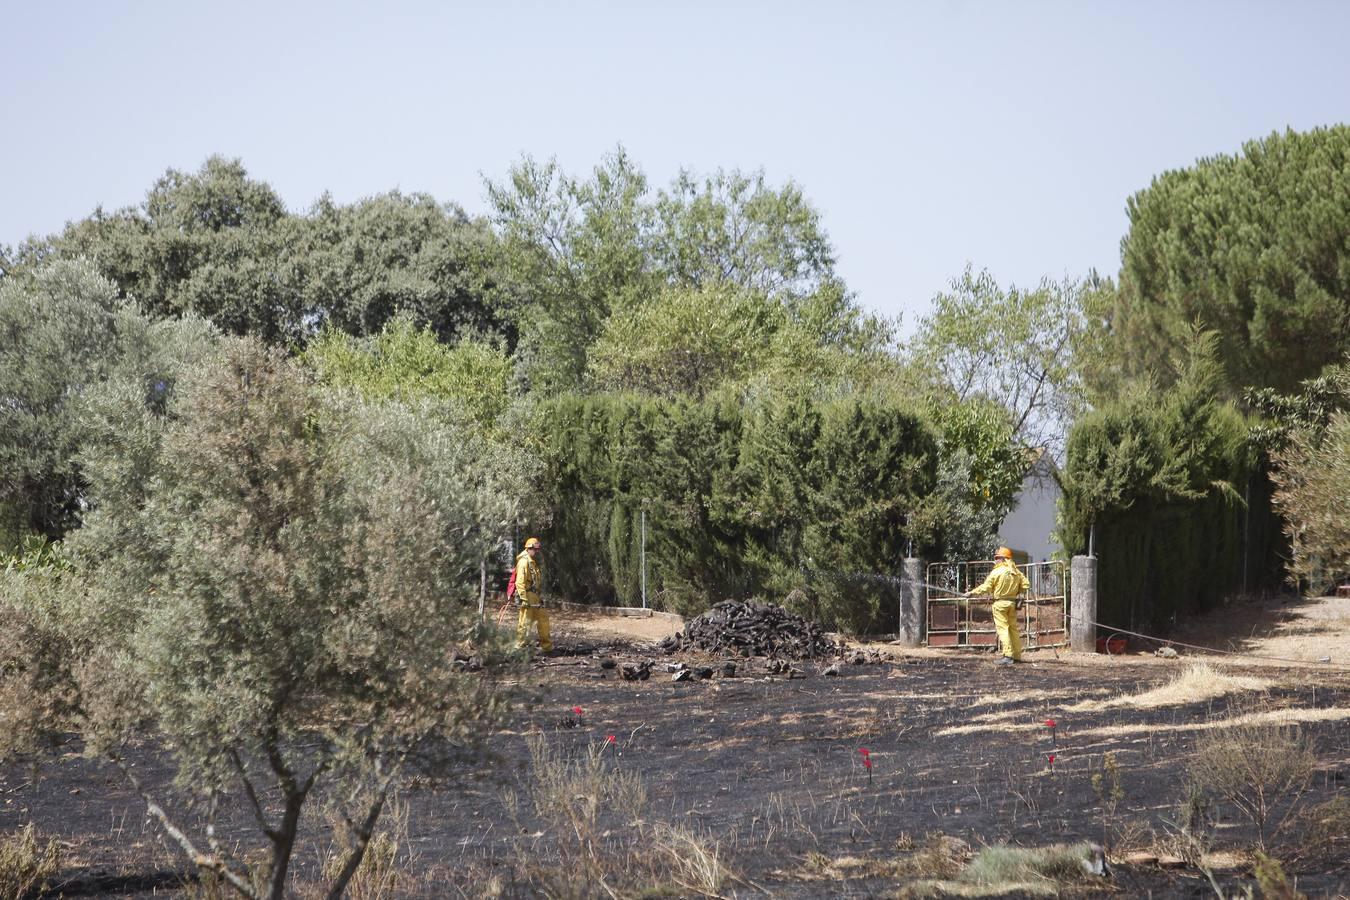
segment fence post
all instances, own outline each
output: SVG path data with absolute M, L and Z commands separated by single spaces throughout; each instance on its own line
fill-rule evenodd
M 926 605 L 923 587 L 923 559 L 910 557 L 903 559 L 900 598 L 899 645 L 905 647 L 918 647 L 922 645 L 926 631 Z
M 1070 629 L 1070 646 L 1073 651 L 1096 652 L 1096 632 L 1094 623 L 1097 619 L 1097 577 L 1098 561 L 1095 556 L 1073 556 L 1071 566 Z
M 478 617 L 480 622 L 484 621 L 485 617 L 486 581 L 486 559 L 480 559 L 480 589 L 478 601 Z

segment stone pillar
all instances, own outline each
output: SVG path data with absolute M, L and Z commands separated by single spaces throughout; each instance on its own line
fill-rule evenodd
M 1097 621 L 1097 581 L 1098 561 L 1095 556 L 1074 556 L 1071 563 L 1070 628 L 1070 646 L 1073 651 L 1096 652 L 1096 627 L 1091 623 Z
M 905 558 L 903 562 L 900 589 L 900 603 L 899 642 L 902 647 L 920 647 L 926 637 L 926 595 L 924 589 L 924 567 L 923 560 L 916 558 Z

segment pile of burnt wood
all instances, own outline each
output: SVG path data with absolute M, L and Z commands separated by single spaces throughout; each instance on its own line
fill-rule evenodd
M 827 636 L 823 629 L 777 605 L 753 601 L 721 601 L 703 614 L 687 622 L 685 629 L 660 642 L 660 648 L 669 654 L 687 649 L 712 653 L 802 659 L 830 656 L 841 652 L 841 645 Z

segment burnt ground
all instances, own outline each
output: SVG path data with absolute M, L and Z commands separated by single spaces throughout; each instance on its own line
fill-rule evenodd
M 935 833 L 960 838 L 974 848 L 1005 842 L 1029 847 L 1105 838 L 1119 849 L 1113 879 L 1073 887 L 1075 895 L 1214 896 L 1207 874 L 1191 864 L 1174 869 L 1119 862 L 1126 848 L 1166 848 L 1185 789 L 1185 766 L 1198 738 L 1245 715 L 1276 723 L 1297 723 L 1316 749 L 1320 767 L 1304 804 L 1310 806 L 1343 795 L 1350 759 L 1350 671 L 1225 665 L 1222 673 L 1251 680 L 1235 693 L 1147 705 L 1129 699 L 1177 678 L 1190 660 L 1113 659 L 1037 651 L 1024 666 L 995 667 L 992 656 L 927 652 L 845 667 L 838 678 L 819 674 L 825 662 L 801 662 L 802 678 L 767 674 L 766 660 L 740 660 L 736 677 L 675 683 L 663 667 L 673 662 L 720 664 L 723 660 L 670 657 L 615 638 L 562 630 L 558 655 L 534 664 L 548 695 L 490 741 L 497 760 L 448 784 L 410 783 L 403 788 L 400 894 L 412 896 L 539 896 L 538 873 L 576 865 L 574 832 L 538 816 L 528 800 L 536 777 L 526 736 L 537 735 L 558 761 L 600 753 L 603 772 L 641 779 L 647 794 L 641 812 L 601 809 L 596 830 L 601 853 L 651 854 L 652 823 L 672 823 L 703 839 L 734 874 L 717 891 L 727 897 L 889 897 L 914 876 L 901 874 Z M 80 756 L 74 744 L 35 777 L 28 767 L 0 771 L 0 833 L 29 823 L 63 843 L 63 870 L 50 896 L 158 896 L 178 894 L 188 867 L 166 844 L 118 772 Z M 1298 818 L 1275 836 L 1288 871 L 1308 896 L 1346 896 L 1350 887 L 1343 842 L 1328 854 L 1309 853 L 1306 822 Z M 1254 885 L 1245 853 L 1255 842 L 1255 829 L 1231 809 L 1220 807 L 1207 866 L 1228 891 Z M 331 836 L 314 814 L 297 859 L 297 884 L 312 879 Z M 598 664 L 604 656 L 656 662 L 650 680 L 627 682 Z M 1119 763 L 1120 796 L 1112 812 L 1093 782 L 1109 752 Z M 143 777 L 164 787 L 172 774 L 162 758 L 147 748 L 137 756 Z M 253 841 L 246 822 L 240 817 L 223 834 L 227 843 Z M 859 748 L 867 748 L 873 764 L 870 779 Z M 687 888 L 660 896 L 696 896 Z

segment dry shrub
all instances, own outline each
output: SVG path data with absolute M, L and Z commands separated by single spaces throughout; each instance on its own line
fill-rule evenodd
M 631 821 L 637 819 L 646 803 L 646 787 L 638 773 L 618 769 L 613 762 L 616 755 L 607 743 L 591 744 L 581 758 L 569 759 L 555 749 L 540 735 L 529 738 L 531 766 L 528 778 L 528 791 L 536 812 L 543 819 L 565 826 L 562 831 L 572 834 L 589 851 L 599 835 L 599 824 L 603 813 Z
M 1113 855 L 1142 850 L 1155 846 L 1157 839 L 1157 833 L 1147 822 L 1136 819 L 1127 819 L 1115 825 L 1111 849 Z
M 20 900 L 31 893 L 46 889 L 48 881 L 58 872 L 60 858 L 58 842 L 53 838 L 43 848 L 40 844 L 33 825 L 29 823 L 7 838 L 0 842 L 0 897 L 4 900 Z
M 1102 810 L 1102 844 L 1110 850 L 1114 845 L 1111 839 L 1117 818 L 1116 813 L 1118 806 L 1125 796 L 1121 782 L 1120 767 L 1115 753 L 1109 751 L 1103 756 L 1102 772 L 1092 774 L 1091 783 Z
M 1187 786 L 1185 795 L 1176 808 L 1173 820 L 1164 820 L 1167 827 L 1165 835 L 1155 845 L 1160 854 L 1174 856 L 1181 859 L 1191 866 L 1199 866 L 1212 845 L 1214 826 L 1212 804 L 1207 794 L 1196 785 L 1192 784 Z
M 389 799 L 381 816 L 379 830 L 370 838 L 360 862 L 347 884 L 344 896 L 356 900 L 381 900 L 400 895 L 411 882 L 412 856 L 405 848 L 409 846 L 408 833 L 409 808 L 407 803 L 395 796 Z M 334 843 L 325 855 L 322 866 L 324 878 L 330 883 L 337 878 L 355 846 L 355 837 L 349 824 L 337 811 L 329 811 L 329 823 L 334 835 Z
M 730 876 L 720 857 L 720 845 L 706 836 L 680 826 L 672 826 L 661 824 L 654 829 L 652 845 L 667 858 L 671 866 L 671 880 L 682 887 L 702 895 L 717 896 Z
M 1259 851 L 1255 855 L 1254 875 L 1261 891 L 1261 896 L 1267 900 L 1307 900 L 1306 896 L 1299 892 L 1290 881 L 1280 862 Z
M 1343 869 L 1350 860 L 1350 798 L 1339 794 L 1330 800 L 1307 809 L 1301 814 L 1302 826 L 1299 830 L 1303 835 L 1303 855 L 1312 858 L 1338 862 Z
M 1316 759 L 1308 741 L 1297 726 L 1270 726 L 1241 724 L 1230 727 L 1199 732 L 1195 751 L 1186 764 L 1191 783 L 1202 793 L 1229 803 L 1256 828 L 1259 848 L 1265 849 L 1268 837 L 1298 810 L 1311 780 Z
M 195 873 L 195 877 L 182 886 L 183 897 L 189 900 L 237 900 L 242 895 L 232 884 L 213 870 L 200 868 Z M 256 896 L 264 896 L 270 879 L 270 857 L 265 851 L 255 850 L 243 855 L 233 868 L 251 885 Z M 326 892 L 316 887 L 313 893 L 323 897 Z M 299 896 L 307 896 L 302 888 Z
M 528 798 L 551 839 L 548 864 L 528 864 L 523 875 L 540 894 L 552 898 L 611 898 L 615 896 L 661 897 L 666 896 L 719 895 L 722 887 L 736 877 L 727 867 L 719 841 L 683 826 L 643 821 L 647 787 L 638 774 L 618 768 L 612 747 L 604 743 L 592 744 L 581 754 L 571 757 L 553 747 L 542 735 L 528 740 L 532 766 L 525 779 Z M 542 858 L 534 835 L 523 839 L 517 857 L 525 861 Z M 517 819 L 518 832 L 529 833 L 517 816 L 521 813 L 514 797 L 506 797 L 506 807 Z
M 435 883 L 437 896 L 458 898 L 456 900 L 501 900 L 508 896 L 507 883 L 497 865 L 490 861 L 476 860 L 451 869 L 440 869 L 433 875 L 426 876 L 428 883 Z

